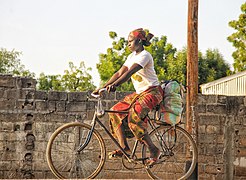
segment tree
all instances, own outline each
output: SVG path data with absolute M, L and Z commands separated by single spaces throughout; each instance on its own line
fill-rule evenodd
M 198 74 L 199 84 L 202 84 L 213 81 L 220 78 L 224 77 L 231 74 L 230 68 L 229 64 L 225 61 L 222 55 L 219 51 L 218 49 L 207 49 L 206 54 L 203 56 L 201 52 L 199 52 L 198 59 L 198 66 L 199 72 Z
M 185 85 L 186 83 L 186 74 L 187 54 L 187 48 L 185 47 L 181 50 L 177 51 L 177 52 L 173 58 L 168 58 L 166 67 L 167 65 L 166 78 L 164 79 L 171 79 L 176 80 L 180 82 Z
M 64 71 L 65 75 L 46 75 L 43 73 L 41 73 L 39 78 L 38 81 L 38 89 L 43 90 L 69 91 L 70 92 L 81 91 L 94 90 L 95 88 L 92 81 L 92 76 L 87 72 L 92 70 L 90 69 L 92 68 L 86 68 L 84 63 L 82 60 L 79 67 L 77 67 L 71 62 L 69 62 L 69 69 Z
M 30 72 L 30 71 L 25 69 L 25 66 L 21 64 L 19 57 L 21 54 L 22 53 L 14 50 L 14 49 L 11 51 L 9 51 L 3 48 L 1 48 L 0 51 L 0 73 L 5 74 L 9 74 L 19 76 L 23 76 L 34 77 L 35 75 L 35 74 Z
M 38 79 L 38 89 L 42 90 L 46 90 L 46 91 L 50 90 L 61 91 L 65 91 L 65 89 L 63 85 L 62 84 L 61 79 L 61 75 L 46 75 L 43 73 L 41 73 L 39 78 Z
M 64 88 L 68 91 L 72 92 L 77 91 L 94 90 L 95 88 L 94 84 L 93 86 L 92 76 L 87 72 L 93 70 L 90 68 L 86 68 L 84 63 L 82 60 L 79 67 L 77 67 L 71 62 L 69 62 L 69 70 L 65 70 L 65 74 L 62 76 L 61 81 L 64 86 Z
M 229 22 L 229 26 L 235 29 L 236 31 L 227 38 L 229 42 L 231 42 L 236 49 L 237 50 L 233 52 L 232 56 L 234 59 L 233 67 L 235 72 L 239 72 L 245 70 L 246 70 L 246 3 L 243 3 L 241 6 L 242 15 L 241 13 L 238 19 L 239 20 L 233 20 Z

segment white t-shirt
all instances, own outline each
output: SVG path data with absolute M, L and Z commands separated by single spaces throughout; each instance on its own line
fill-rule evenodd
M 143 67 L 137 72 L 131 76 L 131 79 L 132 81 L 137 94 L 139 94 L 147 89 L 152 86 L 158 86 L 159 84 L 159 82 L 156 73 L 154 69 L 154 63 L 153 59 L 151 55 L 148 51 L 144 50 L 142 52 L 136 55 L 136 53 L 135 51 L 130 54 L 124 64 L 124 66 L 128 67 L 128 69 L 135 63 L 136 63 Z

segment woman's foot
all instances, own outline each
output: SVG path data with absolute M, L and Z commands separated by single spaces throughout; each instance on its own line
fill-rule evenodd
M 119 149 L 120 150 L 115 150 L 109 153 L 108 156 L 109 154 L 109 159 L 116 158 L 120 158 L 124 155 L 122 151 Z M 131 154 L 131 153 L 130 149 L 125 149 L 125 150 L 127 154 Z
M 147 161 L 146 159 L 146 164 L 147 166 L 151 166 L 157 163 L 161 155 L 161 153 L 159 149 L 158 148 L 156 149 L 151 151 L 150 149 L 150 157 Z

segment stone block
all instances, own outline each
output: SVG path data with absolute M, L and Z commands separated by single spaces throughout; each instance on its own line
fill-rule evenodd
M 198 104 L 206 104 L 217 103 L 217 95 L 206 95 L 198 94 Z
M 16 104 L 16 103 L 15 99 L 11 99 L 9 100 L 3 100 L 5 101 L 1 100 L 0 101 L 0 110 L 7 110 L 5 111 L 9 110 L 7 111 L 14 110 L 15 110 Z
M 222 95 L 218 95 L 217 99 L 217 103 L 220 104 L 225 104 L 226 106 L 227 102 L 227 96 Z
M 246 157 L 246 147 L 242 147 L 241 149 L 241 147 L 237 147 L 236 149 L 235 147 L 236 155 L 235 157 Z
M 240 105 L 242 105 L 244 100 L 242 97 L 228 96 L 227 99 L 227 113 L 233 115 L 237 115 L 240 108 Z
M 3 112 L 0 113 L 0 122 L 16 122 L 18 119 L 18 114 L 14 113 L 9 113 L 6 111 L 5 113 Z M 1 105 L 1 100 L 0 103 Z
M 235 175 L 237 176 L 241 176 L 243 178 L 241 179 L 246 179 L 245 176 L 246 178 L 246 167 L 234 166 Z
M 216 139 L 217 143 L 218 144 L 223 144 L 225 140 L 224 138 L 224 134 L 221 134 L 217 135 L 217 141 Z
M 53 112 L 56 111 L 56 101 L 48 101 L 48 108 L 49 112 Z
M 7 160 L 1 160 L 0 166 L 0 170 L 3 171 L 10 170 L 12 166 L 11 163 L 11 161 Z
M 8 100 L 13 99 L 17 99 L 17 92 L 19 92 L 15 89 L 6 89 L 3 97 L 4 98 Z
M 33 177 L 34 175 L 35 179 L 45 179 L 45 174 L 42 169 L 40 170 L 41 169 L 35 170 L 34 168 L 33 173 Z
M 214 164 L 215 162 L 215 156 L 205 155 L 200 155 L 199 154 L 198 159 L 199 164 Z
M 114 99 L 112 96 L 111 100 L 118 100 L 118 101 L 124 99 L 124 97 L 134 92 L 116 92 L 116 99 Z
M 198 130 L 199 134 L 204 134 L 206 131 L 206 125 L 200 125 L 199 127 L 198 125 Z
M 118 92 L 109 92 L 111 93 L 106 92 L 104 94 L 103 92 L 103 96 L 102 99 L 105 100 L 115 100 L 116 94 Z
M 220 174 L 224 173 L 224 168 L 223 164 L 219 164 L 217 165 L 206 165 L 205 170 L 206 173 L 211 174 Z
M 1 125 L 0 130 L 3 131 L 12 132 L 14 129 L 14 124 L 11 122 L 2 122 Z
M 67 99 L 67 93 L 65 92 L 51 91 L 49 91 L 48 96 L 48 100 L 53 101 L 66 101 Z
M 35 108 L 35 104 L 33 100 L 18 100 L 16 103 L 16 105 L 17 109 L 28 110 L 33 110 L 34 112 Z
M 246 106 L 245 106 L 241 104 L 239 107 L 237 115 L 240 116 L 246 116 Z
M 225 114 L 226 116 L 227 112 L 227 108 L 226 105 L 213 104 L 212 106 L 212 104 L 208 104 L 207 107 L 207 111 L 208 113 L 219 114 Z
M 242 136 L 246 136 L 246 127 L 244 126 L 239 125 L 235 125 L 234 127 L 235 133 L 235 135 Z
M 70 112 L 86 112 L 87 108 L 87 104 L 84 102 L 68 102 L 67 107 L 67 111 Z
M 207 125 L 206 129 L 206 133 L 211 134 L 219 134 L 219 129 L 218 125 Z
M 216 150 L 216 144 L 207 144 L 206 149 L 206 155 L 214 155 L 214 154 Z
M 18 89 L 17 95 L 18 99 L 23 99 L 21 100 L 25 99 L 32 100 L 35 98 L 35 89 Z
M 0 87 L 0 99 L 3 99 L 4 97 L 5 92 L 5 88 Z
M 12 77 L 12 75 L 0 75 L 0 87 L 15 88 L 16 87 L 16 83 L 14 82 L 16 82 L 16 78 Z
M 198 104 L 197 107 L 197 112 L 200 113 L 206 113 L 206 104 Z
M 83 103 L 86 107 L 86 110 L 95 110 L 95 106 L 97 106 L 97 103 L 92 101 L 88 101 L 90 102 L 83 102 L 82 105 Z M 102 103 L 103 108 L 105 108 L 105 104 L 107 103 L 103 102 Z
M 198 118 L 200 119 L 198 121 L 199 125 L 218 125 L 220 124 L 220 120 L 218 115 L 211 115 L 203 114 L 199 114 Z
M 48 109 L 48 102 L 43 100 L 44 101 L 35 101 L 36 110 L 39 111 L 47 111 Z
M 224 145 L 220 144 L 217 144 L 215 152 L 214 152 L 216 155 L 223 154 L 224 149 L 225 149 Z
M 68 101 L 87 101 L 88 99 L 88 92 L 72 92 L 68 93 Z
M 16 83 L 17 89 L 27 88 L 36 89 L 36 87 L 37 81 L 35 79 L 28 77 L 17 77 L 16 79 Z
M 210 144 L 215 144 L 216 142 L 217 136 L 213 134 L 200 134 L 198 137 L 198 141 L 199 143 Z
M 241 136 L 239 139 L 238 145 L 240 146 L 238 147 L 246 147 L 246 136 Z
M 56 103 L 56 111 L 61 112 L 67 111 L 66 110 L 66 101 L 59 101 L 57 102 Z
M 47 114 L 44 116 L 45 120 L 43 121 L 52 122 L 58 122 L 63 123 L 67 121 L 67 115 L 64 113 L 50 113 L 48 114 Z
M 41 90 L 35 92 L 35 99 L 38 100 L 47 100 L 48 98 L 48 93 L 45 91 L 39 91 Z

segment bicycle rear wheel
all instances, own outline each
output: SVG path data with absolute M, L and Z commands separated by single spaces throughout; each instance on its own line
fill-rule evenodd
M 75 122 L 65 124 L 57 129 L 51 136 L 49 141 L 47 147 L 46 155 L 48 164 L 50 168 L 53 173 L 57 178 L 68 179 L 74 179 L 72 178 L 81 179 L 90 179 L 96 177 L 101 170 L 105 162 L 106 153 L 104 141 L 98 131 L 94 130 L 91 139 L 89 143 L 82 151 L 78 152 L 78 147 L 86 141 L 87 135 L 91 128 L 92 127 L 88 125 L 83 123 Z
M 175 131 L 173 126 L 164 126 L 162 125 L 150 132 L 150 136 L 154 144 L 160 149 L 162 154 L 160 160 L 152 167 L 146 169 L 149 176 L 154 179 L 187 179 L 191 175 L 195 168 L 197 160 L 197 150 L 196 145 L 194 141 L 188 132 L 182 128 L 177 125 Z M 142 152 L 143 158 L 149 157 L 149 152 L 147 147 L 143 144 Z M 163 147 L 166 146 L 166 148 Z

